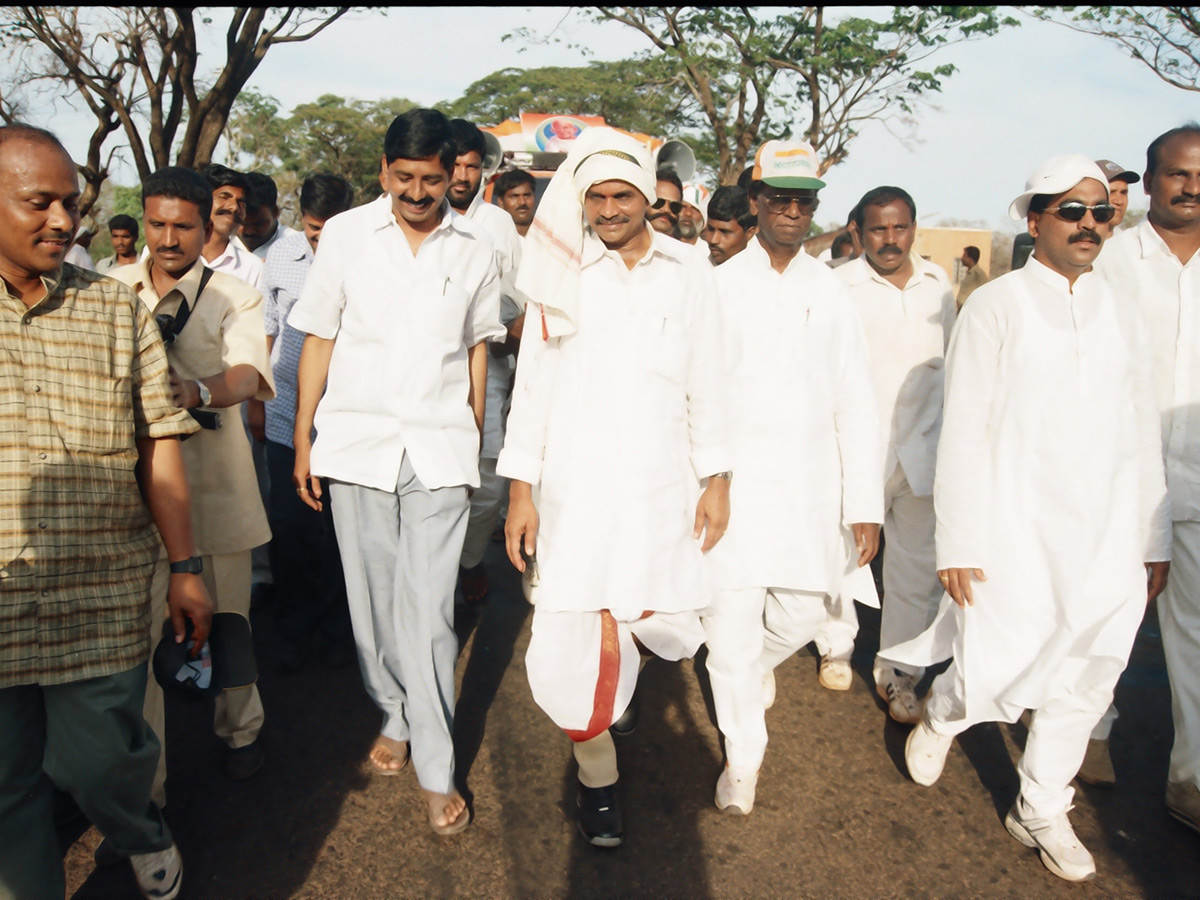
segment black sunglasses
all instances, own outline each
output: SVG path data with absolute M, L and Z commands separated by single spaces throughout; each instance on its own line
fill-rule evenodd
M 773 195 L 762 198 L 771 214 L 781 215 L 789 211 L 794 203 L 801 213 L 817 210 L 820 201 L 814 196 Z
M 677 216 L 681 213 L 683 206 L 682 201 L 668 201 L 663 198 L 658 198 L 650 208 L 658 210 L 668 209 L 672 215 Z
M 1100 224 L 1106 223 L 1113 219 L 1116 213 L 1116 208 L 1107 202 L 1090 206 L 1080 203 L 1071 202 L 1052 208 L 1047 208 L 1045 212 L 1055 214 L 1064 221 L 1071 222 L 1081 222 L 1088 211 L 1091 211 L 1095 221 Z

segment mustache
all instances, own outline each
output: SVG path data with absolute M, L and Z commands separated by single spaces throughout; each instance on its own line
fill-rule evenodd
M 895 255 L 902 254 L 903 251 L 896 245 L 886 245 L 877 252 L 881 255 Z
M 1068 244 L 1085 240 L 1089 240 L 1099 244 L 1102 242 L 1102 237 L 1094 230 L 1086 228 L 1068 238 Z
M 424 207 L 432 204 L 433 201 L 431 197 L 426 197 L 420 200 L 412 198 L 405 194 L 402 194 L 398 196 L 400 200 L 415 206 Z
M 629 216 L 619 214 L 611 217 L 606 217 L 600 216 L 597 220 L 597 224 L 624 224 L 631 221 Z
M 1196 194 L 1190 194 L 1185 192 L 1171 199 L 1170 203 L 1173 205 L 1185 203 L 1194 203 L 1200 200 L 1200 195 Z

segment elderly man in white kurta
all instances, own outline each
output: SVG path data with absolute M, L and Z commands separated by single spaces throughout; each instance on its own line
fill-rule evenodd
M 922 720 L 911 732 L 904 752 L 910 776 L 926 786 L 939 778 L 954 736 L 980 721 L 1016 721 L 1025 709 L 1033 712 L 1024 752 L 1017 765 L 1021 792 L 1004 822 L 1020 843 L 1038 850 L 1045 866 L 1067 881 L 1093 878 L 1095 863 L 1070 826 L 1071 782 L 1084 756 L 1090 732 L 1107 708 L 1118 677 L 1125 667 L 1147 601 L 1165 585 L 1170 550 L 1170 520 L 1144 328 L 1135 306 L 1120 301 L 1091 269 L 1112 215 L 1104 174 L 1089 158 L 1077 154 L 1052 158 L 1037 169 L 1009 211 L 1014 218 L 1026 218 L 1035 249 L 1027 265 L 980 288 L 960 314 L 948 351 L 944 420 L 935 476 L 937 565 L 948 594 L 931 629 L 906 645 L 881 649 L 881 656 L 911 663 L 931 663 L 952 656 L 951 667 L 935 680 Z
M 944 270 L 911 252 L 916 232 L 915 204 L 908 192 L 892 185 L 869 190 L 854 208 L 852 223 L 865 254 L 837 270 L 860 317 L 869 348 L 872 378 L 879 406 L 884 485 L 884 598 L 879 646 L 887 647 L 907 641 L 924 631 L 936 615 L 943 593 L 935 568 L 933 486 L 936 450 L 941 424 L 945 348 L 956 317 L 954 294 Z M 915 688 L 925 669 L 877 657 L 874 667 L 875 686 L 894 721 L 915 725 L 922 712 Z
M 1170 679 L 1175 737 L 1170 759 L 1166 801 L 1168 811 L 1186 825 L 1200 832 L 1200 129 L 1187 125 L 1161 135 L 1148 148 L 1144 187 L 1151 200 L 1148 216 L 1138 227 L 1120 233 L 1107 245 L 1096 266 L 1120 297 L 1135 299 L 1145 319 L 1149 337 L 1166 464 L 1166 475 L 1174 521 L 1171 578 L 1158 606 L 1163 648 Z M 1094 738 L 1107 738 L 1107 733 L 1093 734 Z
M 530 592 L 535 609 L 526 665 L 534 699 L 572 740 L 579 765 L 579 829 L 594 846 L 617 846 L 623 839 L 615 788 L 618 777 L 616 753 L 608 728 L 630 704 L 643 652 L 675 661 L 692 655 L 703 639 L 698 612 L 712 601 L 701 554 L 719 540 L 728 519 L 728 476 L 720 325 L 711 269 L 675 241 L 648 228 L 644 214 L 655 198 L 653 164 L 643 144 L 607 128 L 591 128 L 582 135 L 550 184 L 530 230 L 517 286 L 529 301 L 507 434 L 497 471 L 512 479 L 506 535 L 508 553 L 518 570 L 526 570 L 525 558 L 536 556 L 537 582 Z
M 804 252 L 802 243 L 817 204 L 816 158 L 810 146 L 771 141 L 757 154 L 750 191 L 751 209 L 757 217 L 757 235 L 744 250 L 716 270 L 729 369 L 733 466 L 730 532 L 709 557 L 719 589 L 716 603 L 704 616 L 709 653 L 708 662 L 718 723 L 725 737 L 727 764 L 717 782 L 716 806 L 734 814 L 749 814 L 753 806 L 758 772 L 767 743 L 762 676 L 814 638 L 825 657 L 853 648 L 853 631 L 840 646 L 822 646 L 829 619 L 849 573 L 866 565 L 877 549 L 883 496 L 876 407 L 865 343 L 857 316 L 836 274 Z

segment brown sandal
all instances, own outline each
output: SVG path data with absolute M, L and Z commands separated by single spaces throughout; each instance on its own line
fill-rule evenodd
M 469 807 L 465 805 L 457 817 L 449 823 L 444 825 L 438 825 L 435 808 L 438 804 L 438 799 L 444 801 L 452 797 L 461 797 L 455 789 L 449 794 L 443 794 L 422 790 L 426 804 L 430 826 L 436 834 L 444 836 L 454 835 L 462 831 L 470 824 L 471 816 Z M 440 805 L 441 811 L 445 810 L 444 802 Z
M 411 756 L 410 749 L 407 742 L 394 741 L 381 735 L 376 740 L 368 755 L 368 763 L 375 774 L 383 776 L 396 776 L 407 767 Z M 374 754 L 381 749 L 388 755 L 391 761 L 398 759 L 400 755 L 395 751 L 403 744 L 404 752 L 402 763 L 396 768 L 388 764 L 382 764 L 376 760 Z

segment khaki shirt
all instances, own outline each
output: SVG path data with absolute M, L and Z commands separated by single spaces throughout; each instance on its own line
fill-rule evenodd
M 956 299 L 956 305 L 960 309 L 972 292 L 989 281 L 988 273 L 977 263 L 965 273 L 959 284 Z
M 158 297 L 144 260 L 112 271 L 109 276 L 132 286 L 151 315 L 176 314 L 184 297 L 192 310 L 186 326 L 166 352 L 170 364 L 182 379 L 208 378 L 240 364 L 250 364 L 259 372 L 259 388 L 254 398 L 267 401 L 275 395 L 264 330 L 261 295 L 238 278 L 214 271 L 198 302 L 196 298 L 203 266 L 197 263 L 163 299 Z M 270 540 L 270 531 L 258 488 L 249 444 L 237 407 L 219 410 L 223 426 L 215 430 L 202 430 L 182 445 L 191 496 L 192 519 L 197 551 L 200 555 L 233 553 L 248 550 Z
M 23 684 L 61 684 L 127 671 L 147 659 L 149 631 L 149 589 L 160 542 L 138 487 L 136 438 L 167 438 L 198 430 L 191 418 L 172 404 L 163 345 L 153 318 L 123 284 L 67 265 L 43 278 L 48 295 L 29 310 L 0 283 L 0 689 Z

